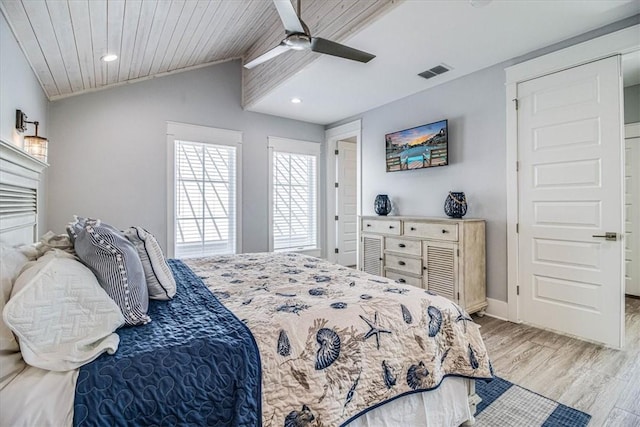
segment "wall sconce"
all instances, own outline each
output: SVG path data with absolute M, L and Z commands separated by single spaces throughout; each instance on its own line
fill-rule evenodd
M 48 140 L 45 138 L 38 135 L 38 131 L 39 121 L 27 121 L 27 115 L 20 110 L 16 110 L 16 129 L 20 132 L 25 132 L 27 129 L 27 124 L 35 124 L 35 135 L 24 135 L 24 149 L 27 153 L 47 164 L 48 150 Z

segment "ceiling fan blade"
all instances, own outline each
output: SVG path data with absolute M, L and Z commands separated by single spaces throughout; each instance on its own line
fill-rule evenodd
M 248 69 L 254 68 L 254 67 L 274 58 L 279 55 L 291 49 L 283 43 L 281 44 L 270 50 L 260 56 L 245 64 L 244 67 Z
M 315 52 L 326 54 L 366 63 L 375 58 L 375 55 L 346 46 L 326 39 L 313 37 L 311 43 L 311 50 Z
M 304 29 L 296 12 L 290 0 L 273 0 L 279 15 L 287 33 L 305 33 Z

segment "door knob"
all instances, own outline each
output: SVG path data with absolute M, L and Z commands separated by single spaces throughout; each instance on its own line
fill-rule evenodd
M 605 234 L 603 235 L 592 235 L 592 237 L 601 238 L 603 238 L 608 241 L 616 241 L 617 239 L 617 233 L 615 232 L 605 232 Z

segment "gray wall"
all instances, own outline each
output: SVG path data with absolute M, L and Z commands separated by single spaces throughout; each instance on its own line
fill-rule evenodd
M 97 217 L 118 227 L 142 225 L 156 235 L 161 245 L 166 248 L 167 164 L 166 120 L 243 131 L 242 166 L 242 237 L 243 252 L 268 251 L 268 161 L 267 136 L 275 136 L 319 142 L 324 140 L 324 130 L 322 126 L 245 111 L 241 107 L 241 66 L 238 60 L 204 68 L 56 101 L 50 105 L 51 139 L 49 181 L 49 225 L 57 231 L 62 231 L 74 214 Z
M 503 301 L 507 300 L 506 161 L 505 151 L 506 135 L 505 68 L 524 61 L 640 23 L 640 14 L 493 66 L 327 126 L 329 128 L 360 118 L 362 122 L 363 202 L 363 214 L 373 214 L 373 201 L 377 193 L 388 193 L 395 204 L 399 215 L 444 216 L 443 204 L 449 190 L 465 191 L 469 206 L 467 217 L 484 218 L 487 222 L 487 297 Z M 385 149 L 384 134 L 435 121 L 449 119 L 449 147 L 450 165 L 445 167 L 390 173 L 385 172 Z
M 6 142 L 12 143 L 21 148 L 23 147 L 23 134 L 18 133 L 15 129 L 15 109 L 21 109 L 29 116 L 28 120 L 32 121 L 36 120 L 40 122 L 39 135 L 48 137 L 48 117 L 47 113 L 48 101 L 36 77 L 12 33 L 10 28 L 4 16 L 0 12 L 0 138 Z M 46 204 L 46 169 L 38 192 L 39 216 L 39 229 L 41 234 L 47 231 Z M 26 135 L 33 135 L 35 130 L 33 125 L 29 125 Z
M 465 192 L 468 200 L 468 216 L 487 219 L 487 271 L 488 297 L 506 301 L 506 241 L 505 132 L 506 113 L 505 106 L 504 65 L 495 66 L 367 112 L 362 115 L 363 214 L 374 214 L 373 201 L 377 193 L 388 193 L 397 209 L 393 214 L 443 217 L 443 203 L 449 190 Z M 385 173 L 385 151 L 384 134 L 434 121 L 449 119 L 449 149 L 450 165 L 444 167 L 389 173 Z
M 640 84 L 638 85 L 630 86 L 624 88 L 624 119 L 625 123 L 633 123 L 640 122 Z

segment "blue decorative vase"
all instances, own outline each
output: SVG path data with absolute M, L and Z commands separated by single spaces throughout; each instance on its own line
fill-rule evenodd
M 375 199 L 374 208 L 375 212 L 379 215 L 384 216 L 388 215 L 391 211 L 392 207 L 391 206 L 391 202 L 389 198 L 386 194 L 378 194 Z
M 462 218 L 467 212 L 467 203 L 466 198 L 464 192 L 449 192 L 444 205 L 444 211 L 447 216 L 454 218 Z

